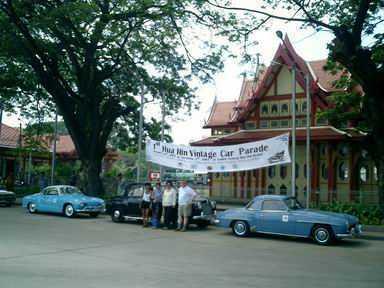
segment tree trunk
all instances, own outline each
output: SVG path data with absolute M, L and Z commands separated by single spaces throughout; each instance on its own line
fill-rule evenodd
M 378 195 L 378 201 L 382 211 L 384 212 L 384 160 L 382 159 L 375 161 L 375 162 L 377 169 L 377 177 Z
M 104 190 L 102 181 L 100 177 L 101 170 L 101 166 L 102 158 L 101 158 L 97 156 L 96 157 L 90 160 L 88 160 L 82 159 L 82 166 L 84 171 L 85 179 L 85 190 L 86 194 L 96 196 L 100 196 L 104 194 Z

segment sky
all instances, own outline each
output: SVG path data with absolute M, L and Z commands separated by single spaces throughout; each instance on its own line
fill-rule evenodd
M 222 72 L 214 75 L 214 82 L 203 85 L 199 85 L 196 95 L 201 104 L 198 110 L 194 110 L 190 115 L 180 113 L 166 119 L 171 126 L 171 135 L 175 144 L 187 144 L 193 141 L 209 136 L 209 129 L 201 129 L 205 122 L 208 118 L 210 110 L 215 98 L 219 101 L 229 101 L 237 99 L 239 95 L 242 79 L 241 73 L 248 71 L 254 71 L 256 67 L 251 67 L 248 65 L 239 65 L 238 60 L 230 58 L 225 61 L 225 66 Z M 301 29 L 297 24 L 274 20 L 270 26 L 269 31 L 257 31 L 254 35 L 252 40 L 256 40 L 259 44 L 254 48 L 252 52 L 261 53 L 261 62 L 268 66 L 280 42 L 275 33 L 278 29 L 287 34 L 298 54 L 308 61 L 313 60 L 325 59 L 328 53 L 327 48 L 327 44 L 334 38 L 330 32 L 322 31 L 315 34 L 313 30 L 307 29 Z M 154 117 L 161 120 L 160 109 L 157 105 L 147 105 L 144 109 L 144 113 L 146 117 Z M 10 115 L 6 112 L 3 118 L 3 122 L 11 126 L 19 126 L 20 120 L 24 126 L 26 123 L 15 114 Z M 195 47 L 191 47 L 192 54 L 194 49 L 200 49 Z M 240 45 L 237 50 L 241 53 L 241 49 Z

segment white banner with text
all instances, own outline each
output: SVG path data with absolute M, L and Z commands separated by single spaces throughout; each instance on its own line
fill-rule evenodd
M 242 144 L 225 146 L 194 146 L 176 145 L 169 143 L 165 143 L 149 139 L 146 144 L 146 157 L 147 161 L 164 166 L 173 168 L 193 171 L 196 173 L 221 172 L 229 172 L 251 170 L 269 166 L 290 163 L 291 161 L 289 153 L 289 133 L 260 141 L 246 143 Z

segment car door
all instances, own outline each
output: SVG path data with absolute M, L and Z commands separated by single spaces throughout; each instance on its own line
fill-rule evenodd
M 46 193 L 44 196 L 44 205 L 47 212 L 61 212 L 59 208 L 58 202 L 59 200 L 59 192 L 57 187 L 49 187 L 51 188 L 47 189 Z
M 295 221 L 294 216 L 288 209 L 285 203 L 281 200 L 271 199 L 273 200 L 264 200 L 261 206 L 260 220 L 260 230 L 261 232 L 277 234 L 294 235 L 295 231 Z
M 255 232 L 259 232 L 260 231 L 262 227 L 261 210 L 261 205 L 262 201 L 258 200 L 253 200 L 246 206 L 247 210 L 250 215 L 250 219 L 251 219 L 250 223 L 249 223 L 251 231 Z
M 134 185 L 130 187 L 130 188 L 127 192 L 127 196 L 124 200 L 125 204 L 124 206 L 126 207 L 125 214 L 126 216 L 137 217 L 141 217 L 141 203 L 144 191 L 144 187 L 141 185 Z

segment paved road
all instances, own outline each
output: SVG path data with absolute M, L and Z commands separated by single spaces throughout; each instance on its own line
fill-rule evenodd
M 0 288 L 43 287 L 59 288 L 64 287 L 122 287 L 126 288 L 139 287 L 151 288 L 174 287 L 182 288 L 197 287 L 323 287 L 384 287 L 384 234 L 370 233 L 362 239 L 345 241 L 341 244 L 330 247 L 320 247 L 308 241 L 259 236 L 243 239 L 233 237 L 230 233 L 216 228 L 210 228 L 205 231 L 196 229 L 185 233 L 180 232 L 145 229 L 136 224 L 113 224 L 108 217 L 71 219 L 49 215 L 29 215 L 19 207 L 7 208 L 0 208 Z

